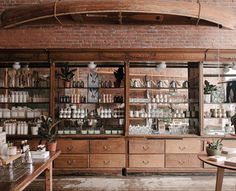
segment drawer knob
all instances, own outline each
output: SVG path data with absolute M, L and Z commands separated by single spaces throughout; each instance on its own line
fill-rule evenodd
M 149 161 L 144 161 L 146 160 L 142 161 L 144 165 L 145 163 L 145 165 L 149 164 Z
M 68 165 L 72 165 L 73 161 L 71 160 L 67 160 L 67 163 Z
M 184 146 L 184 147 L 179 146 L 179 150 L 182 151 L 183 151 L 187 148 Z
M 73 146 L 68 146 L 67 149 L 69 151 L 71 151 L 73 148 Z
M 149 146 L 143 146 L 143 150 L 145 151 L 149 150 Z
M 185 162 L 183 161 L 178 161 L 178 162 L 181 166 L 184 165 Z
M 109 160 L 105 160 L 102 162 L 106 165 L 110 164 L 110 161 Z
M 104 145 L 103 147 L 104 151 L 107 151 L 111 149 L 111 147 L 109 146 Z

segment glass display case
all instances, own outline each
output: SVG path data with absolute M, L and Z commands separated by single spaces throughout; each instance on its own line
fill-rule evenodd
M 59 126 L 58 134 L 63 135 L 124 135 L 125 119 L 125 106 L 124 83 L 125 76 L 123 63 L 100 63 L 88 62 L 86 63 L 57 63 L 56 66 L 56 98 L 55 102 L 56 114 L 56 118 L 62 120 Z M 65 70 L 73 76 L 66 82 L 64 74 L 63 74 Z
M 0 130 L 4 129 L 8 135 L 16 136 L 29 135 L 37 135 L 41 115 L 49 115 L 50 97 L 50 65 L 47 63 L 20 63 L 16 62 L 14 63 L 2 63 L 0 70 Z
M 232 63 L 203 63 L 203 92 L 204 90 L 203 98 L 203 108 L 204 112 L 203 129 L 205 135 L 226 135 L 234 132 L 234 128 L 231 125 L 231 117 L 235 114 L 236 104 L 236 71 Z
M 142 62 L 138 63 L 130 63 L 129 76 L 130 80 L 129 107 L 129 135 L 153 135 L 157 134 L 172 135 L 180 135 L 199 134 L 199 71 L 199 65 L 196 63 L 183 63 L 179 64 L 175 63 L 145 63 Z

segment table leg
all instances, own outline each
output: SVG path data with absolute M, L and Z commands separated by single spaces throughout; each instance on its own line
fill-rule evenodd
M 51 162 L 48 167 L 45 171 L 45 191 L 52 191 L 53 190 L 52 183 L 53 179 L 52 178 L 52 162 Z
M 222 186 L 224 174 L 224 168 L 222 168 L 218 167 L 217 170 L 216 184 L 215 191 L 221 191 L 222 190 Z

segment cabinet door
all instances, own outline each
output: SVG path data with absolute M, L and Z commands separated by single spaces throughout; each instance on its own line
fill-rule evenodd
M 121 153 L 125 153 L 126 149 L 125 148 L 125 141 L 123 140 L 92 140 L 91 142 L 90 140 L 90 145 L 91 153 L 104 154 L 113 153 L 117 153 L 117 154 Z
M 198 153 L 202 151 L 202 144 L 201 140 L 195 139 L 185 139 L 181 140 L 166 140 L 166 153 Z
M 164 153 L 164 140 L 130 140 L 129 143 L 129 153 L 135 153 L 139 154 L 146 153 L 153 154 Z
M 124 154 L 91 154 L 90 157 L 90 167 L 93 168 L 107 168 L 124 168 L 125 166 L 125 160 L 126 158 Z
M 84 154 L 89 153 L 89 141 L 87 140 L 58 140 L 58 145 L 57 147 L 59 151 L 60 149 L 63 154 L 74 154 L 79 153 L 77 154 L 82 153 L 80 154 L 86 153 Z
M 155 168 L 159 167 L 164 168 L 164 154 L 148 155 L 149 154 L 142 155 L 138 155 L 134 154 L 136 155 L 129 155 L 129 167 L 132 168 L 136 168 L 134 167 L 141 168 Z
M 202 162 L 198 159 L 197 154 L 167 154 L 166 157 L 166 168 L 198 168 L 202 167 Z
M 87 168 L 88 166 L 88 155 L 84 154 L 80 155 L 62 155 L 58 157 L 58 158 L 54 160 L 54 168 Z

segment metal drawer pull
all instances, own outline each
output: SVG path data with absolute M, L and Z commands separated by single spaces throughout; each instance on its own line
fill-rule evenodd
M 68 165 L 72 165 L 73 161 L 71 160 L 67 160 L 67 163 Z
M 104 145 L 103 148 L 106 152 L 107 151 L 111 149 L 111 147 L 109 146 Z
M 105 160 L 102 162 L 106 165 L 110 164 L 110 163 L 109 159 L 108 161 Z
M 185 162 L 183 161 L 179 161 L 177 162 L 181 165 L 184 165 Z
M 143 146 L 143 150 L 147 151 L 149 148 L 149 146 Z
M 68 146 L 67 149 L 69 151 L 71 151 L 73 148 L 73 146 Z
M 186 149 L 185 145 L 184 147 L 179 146 L 179 150 L 183 151 L 184 150 Z
M 144 165 L 145 163 L 145 165 L 149 164 L 149 161 L 142 161 Z

